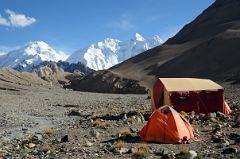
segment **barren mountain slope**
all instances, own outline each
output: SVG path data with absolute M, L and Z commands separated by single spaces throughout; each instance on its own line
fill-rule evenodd
M 29 87 L 47 86 L 49 86 L 49 83 L 41 79 L 35 75 L 30 73 L 25 72 L 23 73 L 18 72 L 12 69 L 3 68 L 1 69 L 0 70 L 0 89 L 3 90 L 9 90 L 13 91 L 26 90 L 31 88 Z
M 149 87 L 152 82 L 153 76 L 164 77 L 194 77 L 209 78 L 215 80 L 226 80 L 230 79 L 235 80 L 239 80 L 239 64 L 238 60 L 240 55 L 238 51 L 239 50 L 240 28 L 240 1 L 236 0 L 217 0 L 207 9 L 192 22 L 188 24 L 173 37 L 169 39 L 166 43 L 142 53 L 122 63 L 111 68 L 109 72 L 102 72 L 102 71 L 95 73 L 103 76 L 113 73 L 120 78 L 125 78 L 137 80 L 143 85 Z M 89 87 L 101 87 L 98 82 L 97 86 L 89 83 Z M 99 80 L 104 82 L 104 78 Z M 92 76 L 91 78 L 95 78 L 97 76 Z M 86 80 L 91 77 L 83 79 Z M 78 83 L 81 84 L 82 80 Z

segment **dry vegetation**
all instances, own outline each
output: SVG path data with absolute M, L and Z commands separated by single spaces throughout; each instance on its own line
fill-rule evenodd
M 110 127 L 111 125 L 111 121 L 99 119 L 96 119 L 94 123 L 94 125 L 100 128 L 105 129 Z
M 130 129 L 128 128 L 123 128 L 118 132 L 118 136 L 132 136 L 132 133 Z
M 53 128 L 45 128 L 44 131 L 45 134 L 49 135 L 53 134 L 56 130 Z
M 150 151 L 149 146 L 146 144 L 138 144 L 137 147 L 136 146 L 133 150 L 133 156 L 131 156 L 135 159 L 140 159 L 147 158 L 148 155 Z
M 125 142 L 121 140 L 119 140 L 113 143 L 113 147 L 116 149 L 127 148 L 128 146 L 129 145 Z

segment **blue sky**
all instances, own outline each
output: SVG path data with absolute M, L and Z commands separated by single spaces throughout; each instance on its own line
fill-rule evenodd
M 92 43 L 103 40 L 108 37 L 123 40 L 131 39 L 137 31 L 146 38 L 148 38 L 154 35 L 158 35 L 164 40 L 165 40 L 172 36 L 186 24 L 190 22 L 205 9 L 215 1 L 213 0 L 140 0 L 69 0 L 0 0 L 0 50 L 7 50 L 24 45 L 30 41 L 42 40 L 48 43 L 54 48 L 58 50 L 61 50 L 68 54 Z

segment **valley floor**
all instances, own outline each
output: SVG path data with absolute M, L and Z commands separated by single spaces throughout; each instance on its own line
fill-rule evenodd
M 0 90 L 0 157 L 7 158 L 125 158 L 138 157 L 155 158 L 177 156 L 181 151 L 183 155 L 190 150 L 194 150 L 201 158 L 227 158 L 239 156 L 240 146 L 240 129 L 235 120 L 236 113 L 229 115 L 208 115 L 202 116 L 196 115 L 192 117 L 187 116 L 190 120 L 198 135 L 197 140 L 192 140 L 185 144 L 168 144 L 146 143 L 141 142 L 138 133 L 147 121 L 150 115 L 150 109 L 149 100 L 146 95 L 130 95 L 90 93 L 67 90 L 57 87 L 33 87 L 29 87 L 17 91 L 11 90 Z M 227 101 L 234 111 L 239 110 L 240 104 L 240 87 L 228 85 L 225 85 Z

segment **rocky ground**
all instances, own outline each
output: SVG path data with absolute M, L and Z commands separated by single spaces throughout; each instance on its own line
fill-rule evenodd
M 146 95 L 133 95 L 107 94 L 78 92 L 51 86 L 34 87 L 17 91 L 9 90 L 0 90 L 0 158 L 100 158 L 192 158 L 197 155 L 200 158 L 235 158 L 240 157 L 240 114 L 239 110 L 240 104 L 240 86 L 224 84 L 227 100 L 233 111 L 232 115 L 227 115 L 217 112 L 204 115 L 184 114 L 196 131 L 196 138 L 184 144 L 169 144 L 145 143 L 140 140 L 138 133 L 147 121 L 150 115 L 150 109 L 149 100 Z

